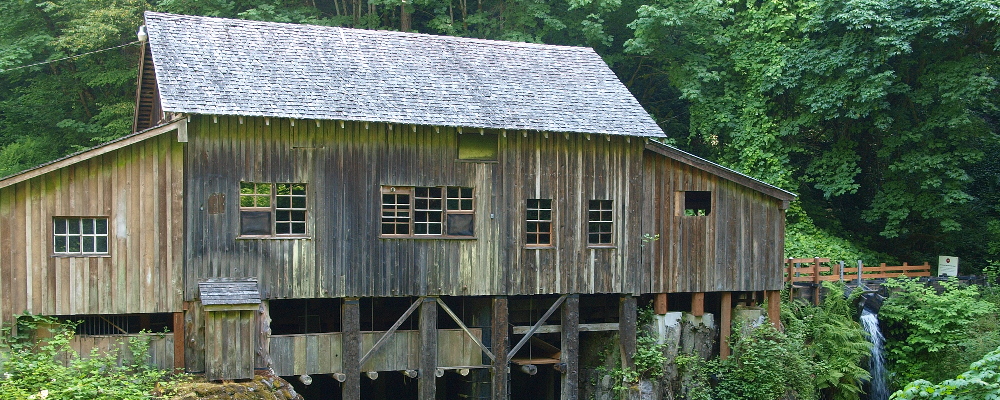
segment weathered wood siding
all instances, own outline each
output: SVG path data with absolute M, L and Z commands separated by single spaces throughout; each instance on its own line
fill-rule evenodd
M 298 120 L 194 116 L 189 128 L 187 201 L 189 205 L 186 297 L 194 300 L 198 280 L 222 277 L 258 277 L 264 298 L 289 298 L 562 293 L 635 292 L 642 286 L 638 280 L 643 141 L 616 137 L 597 136 L 510 132 L 499 138 L 499 162 L 456 162 L 458 134 L 456 128 L 331 121 Z M 380 239 L 380 186 L 463 186 L 475 188 L 475 240 L 445 239 Z M 302 182 L 307 184 L 309 239 L 239 239 L 238 190 L 240 182 Z M 524 249 L 525 200 L 529 198 L 554 198 L 555 245 L 550 249 Z M 589 248 L 586 243 L 586 211 L 590 199 L 614 200 L 614 248 Z M 225 197 L 224 212 L 209 213 L 208 201 Z
M 155 313 L 180 311 L 182 306 L 183 220 L 183 144 L 177 143 L 175 134 L 167 133 L 0 189 L 0 274 L 0 318 L 6 322 L 23 312 L 49 315 Z M 81 257 L 55 256 L 53 252 L 53 216 L 109 217 L 109 255 Z
M 237 310 L 235 311 L 207 311 L 205 318 L 205 377 L 209 380 L 221 380 L 248 379 L 253 377 L 256 339 L 256 311 Z
M 278 376 L 309 374 L 328 374 L 342 371 L 342 333 L 327 333 L 271 336 L 270 353 L 273 358 L 273 368 Z M 361 371 L 396 371 L 408 369 L 414 370 L 418 369 L 419 339 L 418 331 L 410 330 L 399 330 L 362 366 Z M 438 329 L 438 367 L 457 367 L 480 366 L 483 361 L 483 352 L 462 329 Z M 379 331 L 362 332 L 362 354 L 367 353 L 385 332 Z M 478 339 L 482 340 L 482 328 L 469 328 Z
M 135 358 L 129 347 L 130 340 L 149 340 L 148 356 L 149 355 L 148 363 L 161 369 L 170 370 L 174 369 L 174 338 L 172 334 L 146 333 L 142 334 L 116 335 L 76 335 L 70 342 L 70 346 L 81 358 L 88 359 L 95 349 L 100 357 L 110 354 L 115 354 L 119 365 L 129 365 Z
M 664 156 L 647 151 L 644 163 L 643 178 L 645 188 L 643 214 L 651 217 L 643 219 L 643 233 L 660 234 L 659 239 L 644 246 L 643 273 L 650 285 L 647 290 L 660 293 L 673 292 L 749 291 L 764 290 L 779 290 L 782 286 L 782 270 L 784 223 L 784 213 L 779 200 Z M 678 193 L 683 191 L 710 191 L 712 195 L 711 212 L 706 216 L 683 216 L 684 205 Z

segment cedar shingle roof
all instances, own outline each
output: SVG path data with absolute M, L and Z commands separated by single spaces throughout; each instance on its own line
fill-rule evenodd
M 593 49 L 588 48 L 508 42 L 407 33 L 176 15 L 147 12 L 145 17 L 163 111 L 188 113 L 349 120 L 429 125 L 615 134 L 664 137 L 661 130 Z
M 241 281 L 229 280 L 215 280 L 213 281 L 199 282 L 199 289 L 200 299 L 203 305 L 209 306 L 220 305 L 236 305 L 257 304 L 261 304 L 260 294 L 256 280 L 245 280 Z

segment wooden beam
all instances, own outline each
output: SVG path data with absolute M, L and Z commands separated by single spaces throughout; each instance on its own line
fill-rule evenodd
M 721 296 L 720 341 L 720 359 L 724 360 L 728 358 L 731 353 L 728 340 L 731 335 L 732 292 L 722 292 Z
M 780 321 L 780 291 L 765 291 L 768 305 L 767 309 L 768 317 L 771 323 L 776 329 L 781 330 Z
M 631 368 L 635 368 L 634 357 L 637 346 L 637 340 L 636 336 L 637 328 L 637 303 L 636 298 L 630 295 L 623 295 L 620 300 L 619 315 L 619 330 L 621 361 L 623 367 Z
M 359 364 L 362 365 L 385 344 L 387 340 L 409 317 L 421 304 L 422 298 L 418 298 L 397 320 L 376 342 L 373 346 L 361 359 Z
M 174 361 L 174 369 L 183 371 L 185 367 L 184 347 L 184 312 L 174 312 L 173 317 Z
M 418 357 L 418 400 L 436 400 L 436 394 L 437 347 L 437 308 L 436 297 L 422 297 L 419 318 L 419 333 L 420 349 Z
M 496 358 L 493 362 L 491 400 L 508 400 L 508 355 L 507 350 L 509 345 L 508 326 L 509 317 L 508 312 L 508 301 L 506 297 L 502 296 L 498 296 L 493 299 L 492 315 L 492 349 Z
M 572 294 L 567 297 L 562 306 L 560 360 L 565 366 L 562 375 L 560 398 L 564 400 L 578 400 L 579 372 L 579 304 L 580 300 L 578 294 Z
M 518 343 L 514 347 L 510 352 L 508 356 L 508 364 L 511 359 L 523 345 L 527 343 L 531 337 L 537 330 L 565 300 L 568 295 L 563 294 L 554 303 L 532 327 Z
M 619 330 L 619 323 L 593 323 L 591 324 L 579 324 L 578 329 L 581 332 L 615 331 Z M 558 333 L 562 332 L 562 325 L 541 325 L 535 332 L 536 334 L 549 333 Z M 530 330 L 531 326 L 514 326 L 512 329 L 512 334 L 521 335 L 525 334 Z
M 342 398 L 346 400 L 361 400 L 361 353 L 362 345 L 360 329 L 360 310 L 358 298 L 344 298 L 342 305 L 342 365 L 341 369 L 345 376 L 345 380 L 341 386 L 342 390 Z
M 703 316 L 705 312 L 704 310 L 705 294 L 704 292 L 695 292 L 697 293 L 692 293 L 691 314 L 698 317 Z
M 668 298 L 667 293 L 658 293 L 655 295 L 654 308 L 654 312 L 659 315 L 665 315 L 668 311 Z
M 471 332 L 464 323 L 440 298 L 436 298 L 437 303 L 456 323 L 468 336 L 474 343 L 478 345 L 481 349 L 492 361 L 496 359 L 493 353 L 480 341 L 478 337 Z

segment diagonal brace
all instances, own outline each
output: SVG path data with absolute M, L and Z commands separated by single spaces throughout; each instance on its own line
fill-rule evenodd
M 525 335 L 514 347 L 508 354 L 507 362 L 508 364 L 521 347 L 526 344 L 540 326 L 544 324 L 545 322 L 554 312 L 564 302 L 568 295 L 563 293 L 546 312 L 529 330 Z
M 487 355 L 490 359 L 495 361 L 496 357 L 478 338 L 474 336 L 471 332 L 466 326 L 448 306 L 439 298 L 435 298 L 437 302 L 442 308 L 459 326 Z
M 414 302 L 394 324 L 388 331 L 384 333 L 367 353 L 361 358 L 360 363 L 362 365 L 376 352 L 381 348 L 388 339 L 402 324 L 420 305 L 423 298 L 421 297 Z

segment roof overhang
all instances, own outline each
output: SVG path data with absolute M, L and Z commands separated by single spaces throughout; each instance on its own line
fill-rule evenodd
M 186 141 L 187 131 L 187 117 L 183 115 L 164 123 L 120 138 L 61 158 L 0 179 L 0 188 L 4 188 L 86 160 L 102 155 L 168 132 L 178 131 L 178 141 Z
M 646 145 L 646 149 L 674 160 L 713 174 L 722 178 L 752 189 L 774 198 L 782 201 L 782 208 L 787 209 L 790 201 L 796 200 L 798 195 L 736 171 L 665 144 L 650 140 Z

